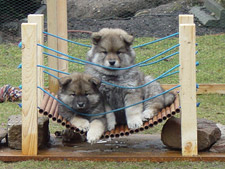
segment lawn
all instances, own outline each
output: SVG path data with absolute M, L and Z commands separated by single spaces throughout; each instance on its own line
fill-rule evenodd
M 197 47 L 198 53 L 196 59 L 200 64 L 197 68 L 197 83 L 225 83 L 225 34 L 218 35 L 209 35 L 197 37 L 198 46 Z M 224 168 L 224 163 L 214 162 L 210 163 L 202 162 L 198 163 L 194 162 L 181 162 L 159 163 L 142 162 L 140 163 L 116 163 L 112 162 L 108 163 L 104 162 L 64 162 L 66 161 L 58 162 L 45 161 L 37 162 L 32 161 L 13 163 L 4 163 L 0 162 L 0 168 L 49 168 L 50 165 L 53 168 L 207 168 Z M 21 62 L 21 50 L 14 44 L 0 44 L 0 87 L 6 84 L 10 84 L 15 87 L 19 86 L 21 83 L 21 69 L 17 69 L 17 67 Z M 208 94 L 206 95 L 198 95 L 197 100 L 202 104 L 197 109 L 198 118 L 205 118 L 225 125 L 225 95 L 215 94 Z M 159 42 L 150 46 L 135 49 L 137 56 L 137 63 L 157 54 L 178 43 L 178 37 Z M 150 74 L 155 77 L 156 77 L 170 68 L 178 64 L 178 54 L 165 61 L 149 66 L 141 67 L 141 70 L 146 74 Z M 21 110 L 18 105 L 19 102 L 5 102 L 0 104 L 0 124 L 3 128 L 7 126 L 7 120 L 10 115 L 16 114 L 20 114 Z M 84 59 L 88 48 L 77 46 L 73 44 L 69 44 L 69 53 L 70 55 Z M 160 83 L 167 84 L 178 83 L 178 74 L 160 80 Z M 83 71 L 83 66 L 69 63 L 69 72 L 78 71 Z M 135 40 L 134 45 L 142 44 L 153 40 L 153 38 L 139 38 Z M 50 122 L 50 130 L 52 134 L 57 130 L 63 129 L 60 125 Z M 160 133 L 163 123 L 151 129 L 144 133 Z M 86 39 L 77 39 L 80 43 L 90 44 L 90 41 Z M 158 57 L 160 58 L 164 57 L 178 50 L 179 49 L 175 49 L 162 56 Z M 45 76 L 45 85 L 48 86 L 47 76 Z

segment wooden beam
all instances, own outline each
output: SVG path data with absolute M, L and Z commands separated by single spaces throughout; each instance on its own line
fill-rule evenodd
M 35 23 L 23 23 L 21 28 L 22 32 L 22 42 L 23 46 L 22 51 L 22 84 L 23 88 L 22 107 L 22 154 L 25 155 L 37 155 L 38 145 L 38 125 L 37 120 L 38 122 L 37 115 L 38 117 L 37 108 L 37 41 L 37 24 Z
M 199 88 L 197 90 L 197 94 L 225 94 L 225 84 L 199 84 Z M 177 86 L 177 84 L 161 84 L 161 86 L 165 89 L 163 90 L 167 90 L 173 87 Z M 173 91 L 180 91 L 180 89 L 178 88 Z
M 59 36 L 63 38 L 68 39 L 67 26 L 67 0 L 57 0 L 57 18 L 58 36 Z M 62 52 L 63 53 L 68 54 L 68 43 L 65 41 L 58 39 L 58 51 Z M 68 61 L 63 60 L 59 59 L 58 62 L 58 66 L 59 70 L 64 72 L 68 72 Z M 61 77 L 66 76 L 63 74 L 59 73 L 59 77 Z M 58 54 L 58 56 L 65 58 L 68 58 L 62 55 Z
M 47 0 L 47 19 L 48 33 L 50 33 L 56 35 L 58 34 L 57 16 L 57 5 L 56 0 Z M 58 91 L 58 80 L 51 76 L 49 76 L 49 90 L 54 93 L 57 93 Z M 50 36 L 48 36 L 48 47 L 52 48 L 56 50 L 58 50 L 58 46 L 57 45 L 58 39 L 54 37 Z M 58 59 L 50 56 L 48 58 L 48 66 L 50 67 L 58 70 Z M 54 71 L 49 70 L 50 73 L 58 77 L 59 77 L 59 73 Z M 55 53 L 49 50 L 48 53 L 56 55 L 55 54 Z
M 28 16 L 28 23 L 37 23 L 37 43 L 43 45 L 44 43 L 43 35 L 44 25 L 44 15 L 42 14 L 31 14 L 29 15 Z M 43 68 L 39 67 L 37 69 L 38 72 L 36 73 L 38 74 L 37 85 L 43 88 L 44 88 L 44 83 Z M 44 61 L 43 53 L 43 49 L 42 47 L 38 47 L 37 50 L 37 64 L 39 65 L 43 65 L 43 59 Z M 39 90 L 38 91 L 38 106 L 40 106 L 43 98 L 43 91 Z
M 193 156 L 198 154 L 197 141 L 197 126 L 196 103 L 196 60 L 195 53 L 196 51 L 195 24 L 191 23 L 186 24 L 180 23 L 179 26 L 179 45 L 180 43 L 179 52 L 179 58 L 180 68 L 179 81 L 181 86 L 180 91 L 181 118 L 181 133 L 182 153 L 183 156 Z M 180 20 L 181 21 L 186 19 L 180 19 L 184 16 L 179 16 Z

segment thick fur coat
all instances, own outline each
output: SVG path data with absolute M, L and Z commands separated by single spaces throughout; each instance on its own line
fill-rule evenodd
M 120 29 L 111 29 L 105 28 L 92 34 L 92 41 L 93 45 L 87 55 L 87 60 L 91 62 L 110 67 L 115 68 L 122 68 L 130 66 L 135 64 L 135 53 L 131 46 L 134 38 L 126 32 Z M 161 109 L 166 106 L 170 104 L 174 101 L 174 94 L 165 94 L 154 99 L 138 105 L 113 113 L 107 115 L 108 130 L 114 129 L 116 124 L 127 124 L 129 128 L 134 129 L 141 127 L 143 122 L 153 117 Z M 158 82 L 154 82 L 149 85 L 145 87 L 137 89 L 124 89 L 108 85 L 102 83 L 99 89 L 105 98 L 107 103 L 106 109 L 109 110 L 131 105 L 132 104 L 139 102 L 145 99 L 163 92 L 163 90 Z M 138 67 L 134 67 L 130 69 L 124 70 L 112 70 L 105 68 L 100 67 L 87 64 L 85 68 L 86 72 L 102 80 L 115 84 L 122 86 L 133 87 L 140 86 L 154 79 L 150 76 L 146 76 L 141 72 L 140 72 Z
M 96 114 L 100 113 L 105 112 L 104 101 L 103 97 L 99 90 L 100 84 L 100 80 L 87 74 L 81 73 L 74 73 L 64 77 L 59 80 L 60 90 L 59 88 L 58 96 L 59 100 L 60 100 L 72 108 L 77 112 L 85 114 Z M 80 115 L 70 110 L 61 104 L 59 104 L 59 109 L 58 111 L 60 115 L 68 120 L 73 125 L 81 130 L 85 132 L 87 131 L 87 138 L 88 142 L 93 143 L 97 142 L 105 131 L 106 129 L 106 116 L 90 116 Z

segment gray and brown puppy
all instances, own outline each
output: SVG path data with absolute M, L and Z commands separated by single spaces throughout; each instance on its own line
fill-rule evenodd
M 100 84 L 100 80 L 87 74 L 81 73 L 72 73 L 71 75 L 63 77 L 59 80 L 59 84 L 60 88 L 58 94 L 58 98 L 63 102 L 72 108 L 77 112 L 85 114 L 97 114 L 103 112 L 105 112 L 104 103 L 103 97 L 99 91 Z M 59 114 L 66 119 L 71 122 L 71 124 L 87 133 L 87 138 L 88 142 L 92 143 L 96 143 L 100 138 L 106 129 L 106 120 L 105 116 L 90 116 L 80 115 L 70 110 L 61 104 L 59 104 Z
M 104 28 L 98 32 L 92 33 L 92 41 L 93 45 L 87 55 L 87 60 L 91 62 L 99 64 L 105 66 L 115 68 L 122 68 L 130 66 L 135 64 L 135 53 L 131 46 L 134 39 L 133 37 L 123 30 L 119 29 L 114 29 Z M 142 125 L 144 121 L 153 117 L 159 110 L 173 102 L 175 98 L 173 94 L 165 94 L 147 102 L 126 109 L 118 112 L 113 113 L 107 115 L 107 119 L 108 131 L 114 128 L 116 124 L 127 124 L 129 128 L 134 129 L 138 128 Z M 145 99 L 163 92 L 163 90 L 158 82 L 154 82 L 149 85 L 143 88 L 135 89 L 125 89 L 112 86 L 102 83 L 100 89 L 106 99 L 109 106 L 106 107 L 108 112 L 109 108 L 115 109 L 133 104 L 141 101 Z M 146 83 L 154 79 L 150 76 L 145 76 L 136 66 L 130 69 L 122 70 L 113 70 L 91 65 L 86 63 L 86 72 L 102 80 L 122 86 L 135 87 Z

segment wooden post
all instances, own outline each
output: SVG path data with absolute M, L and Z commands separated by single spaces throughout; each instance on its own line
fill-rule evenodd
M 35 23 L 23 23 L 21 28 L 22 32 L 22 68 L 22 84 L 23 88 L 22 107 L 22 154 L 27 155 L 37 155 L 38 147 L 38 134 L 37 101 L 37 41 L 37 24 Z
M 181 87 L 180 93 L 181 115 L 181 130 L 182 156 L 193 156 L 198 154 L 197 139 L 197 126 L 196 103 L 196 62 L 195 53 L 196 51 L 195 24 L 192 23 L 193 19 L 189 19 L 194 16 L 185 16 L 181 15 L 183 16 L 179 16 L 179 21 L 181 22 L 179 26 L 179 45 L 180 43 L 179 52 L 180 72 L 179 79 Z M 181 23 L 183 22 L 190 22 L 188 23 Z
M 38 44 L 42 44 L 43 46 L 43 39 L 44 21 L 44 15 L 42 14 L 32 14 L 28 15 L 28 23 L 37 23 L 37 41 Z M 40 67 L 37 68 L 38 74 L 38 81 L 37 85 L 43 88 L 44 88 L 44 82 L 43 69 Z M 42 47 L 38 47 L 37 50 L 37 64 L 39 65 L 43 65 L 43 49 Z M 43 91 L 39 90 L 38 91 L 38 106 L 40 106 L 43 98 Z
M 179 24 L 194 24 L 194 16 L 192 15 L 179 15 Z
M 52 34 L 57 35 L 58 30 L 57 23 L 57 0 L 47 0 L 47 20 L 48 32 Z M 49 76 L 49 88 L 51 92 L 57 93 L 58 89 L 58 80 L 51 76 Z M 58 39 L 54 37 L 50 36 L 48 36 L 48 47 L 52 48 L 56 50 L 58 50 L 58 46 L 57 45 Z M 58 59 L 50 56 L 48 58 L 48 66 L 50 67 L 58 70 Z M 59 77 L 58 72 L 52 71 L 49 70 L 50 73 L 58 77 Z M 55 53 L 49 50 L 48 53 L 56 55 L 55 54 Z
M 63 38 L 68 39 L 67 26 L 67 0 L 57 0 L 57 18 L 58 36 L 59 36 Z M 59 51 L 63 53 L 68 54 L 68 43 L 65 41 L 58 39 L 58 51 Z M 68 72 L 68 61 L 63 60 L 59 59 L 58 62 L 58 67 L 60 71 Z M 60 77 L 64 76 L 64 74 L 59 73 L 59 77 Z M 58 54 L 58 56 L 66 58 L 65 56 L 61 55 Z

